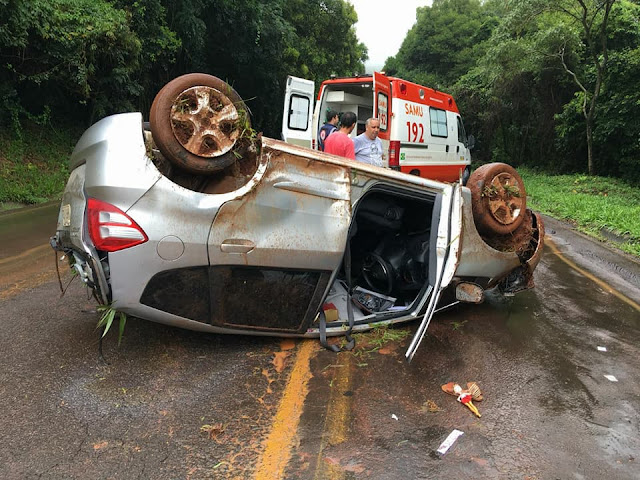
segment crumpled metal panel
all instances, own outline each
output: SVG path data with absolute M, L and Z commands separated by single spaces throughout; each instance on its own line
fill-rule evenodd
M 233 264 L 316 270 L 333 271 L 339 266 L 344 250 L 351 217 L 349 168 L 263 146 L 262 156 L 267 159 L 267 169 L 256 188 L 242 196 L 222 205 L 214 221 L 208 244 L 211 265 Z M 248 245 L 253 248 L 241 249 L 241 245 Z

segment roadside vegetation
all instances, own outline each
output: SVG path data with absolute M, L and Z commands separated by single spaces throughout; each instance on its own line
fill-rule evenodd
M 640 188 L 632 186 L 618 179 L 580 174 L 566 175 L 552 175 L 522 167 L 517 170 L 523 179 L 527 192 L 527 206 L 552 217 L 570 222 L 580 231 L 613 244 L 624 251 L 640 257 Z
M 80 134 L 80 130 L 65 128 L 56 129 L 51 126 L 30 125 L 25 124 L 19 137 L 10 131 L 0 130 L 0 211 L 24 204 L 36 204 L 59 198 L 69 174 L 68 167 L 69 157 Z

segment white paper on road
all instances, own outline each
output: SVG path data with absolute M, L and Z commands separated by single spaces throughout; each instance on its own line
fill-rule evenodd
M 605 377 L 606 378 L 612 382 L 618 382 L 618 380 L 615 376 L 611 375 L 604 375 Z
M 464 434 L 461 430 L 454 429 L 440 446 L 437 451 L 439 453 L 444 455 L 453 444 L 457 438 Z
M 606 352 L 607 350 L 607 348 L 602 346 L 599 346 L 597 347 L 598 351 Z

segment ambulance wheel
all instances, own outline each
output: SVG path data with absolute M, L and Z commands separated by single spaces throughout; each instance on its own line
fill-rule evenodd
M 471 191 L 473 215 L 477 230 L 481 233 L 503 235 L 511 233 L 523 222 L 526 209 L 526 193 L 522 179 L 513 167 L 503 163 L 492 163 L 481 166 L 472 173 L 467 184 Z
M 211 75 L 196 73 L 178 77 L 168 83 L 159 91 L 154 100 L 150 112 L 150 124 L 153 138 L 161 153 L 175 165 L 194 174 L 211 174 L 223 169 L 237 161 L 233 149 L 244 130 L 250 128 L 248 110 L 241 98 L 227 83 Z

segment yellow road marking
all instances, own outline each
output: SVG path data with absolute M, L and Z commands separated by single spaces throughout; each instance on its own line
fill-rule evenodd
M 271 430 L 263 445 L 263 452 L 259 460 L 255 476 L 256 480 L 279 480 L 283 478 L 285 469 L 290 458 L 305 400 L 308 393 L 308 382 L 312 376 L 310 370 L 310 360 L 313 354 L 317 349 L 317 342 L 310 340 L 304 340 L 301 344 L 282 398 L 272 424 Z
M 591 280 L 601 287 L 638 311 L 640 311 L 640 305 L 613 288 L 608 284 L 595 276 L 576 265 L 575 263 L 564 256 L 549 236 L 545 236 L 545 244 L 549 246 L 555 255 L 559 257 L 563 261 L 572 268 Z
M 327 445 L 335 446 L 346 441 L 350 421 L 351 405 L 351 398 L 343 394 L 349 389 L 353 358 L 351 354 L 346 353 L 339 356 L 342 367 L 334 369 L 330 395 L 325 416 L 325 423 L 323 428 L 321 445 L 317 457 L 314 480 L 321 480 L 325 479 L 338 480 L 345 478 L 345 471 L 338 465 L 333 465 L 323 461 L 323 453 Z

